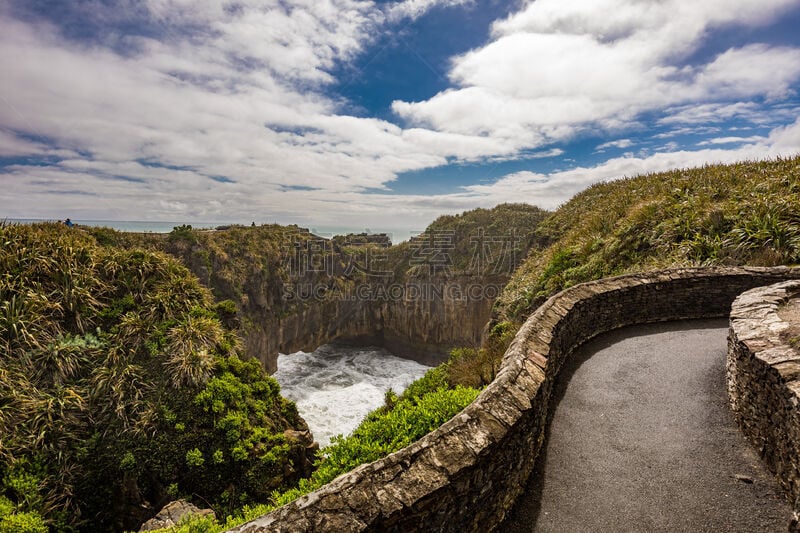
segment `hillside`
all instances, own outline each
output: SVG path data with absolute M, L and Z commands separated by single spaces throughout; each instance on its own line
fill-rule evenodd
M 392 272 L 390 280 L 441 279 L 470 275 L 476 235 L 506 234 L 508 228 L 526 228 L 520 250 L 525 250 L 528 256 L 512 276 L 496 305 L 489 337 L 482 347 L 467 346 L 453 351 L 448 361 L 408 388 L 416 403 L 424 401 L 433 391 L 458 390 L 459 384 L 478 388 L 492 380 L 506 346 L 525 317 L 548 296 L 567 286 L 610 275 L 668 267 L 716 264 L 727 265 L 745 264 L 770 265 L 799 262 L 800 250 L 800 158 L 712 167 L 648 175 L 596 185 L 573 198 L 554 213 L 528 210 L 513 223 L 504 217 L 515 214 L 513 205 L 486 212 L 481 210 L 439 218 L 419 240 L 387 249 Z M 376 440 L 374 435 L 365 443 L 356 434 L 353 442 L 343 442 L 345 451 L 358 450 L 349 467 L 377 457 L 358 449 Z M 392 413 L 398 399 L 387 393 L 387 406 L 369 416 L 365 424 L 385 424 L 383 416 Z M 431 252 L 421 261 L 418 251 L 435 249 L 436 239 L 447 248 L 447 263 Z M 324 481 L 328 465 L 323 462 L 314 480 L 300 483 L 303 490 L 318 486 L 314 481 Z M 277 501 L 281 504 L 304 490 L 288 492 Z M 437 317 L 425 316 L 426 324 L 436 324 Z M 273 507 L 255 509 L 252 518 Z M 338 459 L 342 449 L 331 454 Z
M 89 234 L 57 224 L 0 225 L 0 454 L 0 531 L 84 530 L 105 531 L 135 528 L 168 500 L 184 496 L 226 512 L 252 501 L 265 501 L 273 490 L 288 488 L 310 473 L 311 438 L 293 403 L 281 398 L 278 385 L 254 360 L 245 358 L 236 331 L 235 307 L 228 302 L 214 303 L 211 295 L 183 265 L 163 253 L 99 245 Z
M 501 204 L 491 209 L 479 208 L 455 215 L 444 215 L 432 222 L 423 233 L 407 242 L 392 247 L 389 251 L 390 262 L 397 281 L 411 277 L 450 276 L 507 277 L 516 270 L 531 250 L 539 247 L 543 243 L 536 233 L 536 228 L 550 213 L 537 207 L 526 204 Z
M 581 282 L 619 274 L 676 266 L 723 265 L 771 266 L 800 263 L 800 157 L 767 161 L 709 166 L 634 177 L 595 185 L 575 196 L 539 225 L 535 235 L 549 246 L 542 252 L 531 254 L 514 274 L 495 306 L 495 322 L 509 321 L 518 324 L 549 296 L 562 289 Z

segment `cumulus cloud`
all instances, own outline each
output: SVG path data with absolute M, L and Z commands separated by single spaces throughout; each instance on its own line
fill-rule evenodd
M 260 22 L 261 11 L 249 19 L 246 10 L 228 26 L 217 25 L 213 38 L 189 48 L 185 42 L 148 42 L 144 52 L 128 57 L 102 47 L 90 48 L 58 38 L 56 29 L 43 21 L 35 26 L 13 20 L 4 20 L 0 44 L 0 61 L 5 67 L 0 89 L 9 105 L 0 106 L 0 120 L 7 130 L 41 132 L 67 150 L 91 151 L 91 159 L 110 162 L 141 160 L 168 166 L 190 167 L 199 174 L 228 176 L 238 182 L 261 186 L 284 183 L 317 185 L 331 190 L 380 186 L 401 171 L 445 163 L 444 158 L 412 150 L 403 143 L 401 129 L 390 123 L 372 119 L 360 119 L 336 113 L 336 103 L 318 91 L 297 89 L 297 77 L 306 82 L 325 82 L 328 75 L 317 74 L 335 58 L 352 53 L 366 37 L 358 33 L 366 30 L 355 24 L 332 29 L 327 42 L 321 28 L 336 19 L 333 2 L 308 4 L 308 9 L 283 13 L 284 21 Z M 273 25 L 292 28 L 294 18 L 307 19 L 311 11 L 321 20 L 295 25 L 306 30 L 281 43 L 285 50 L 272 50 L 280 39 L 263 31 Z M 253 33 L 251 46 L 231 45 L 228 38 L 247 39 L 242 25 L 259 26 L 265 45 Z M 39 153 L 42 147 L 16 139 L 13 151 Z M 269 69 L 242 65 L 248 56 L 269 64 Z M 284 57 L 295 58 L 290 72 Z M 204 21 L 203 9 L 191 16 Z M 383 161 L 381 156 L 394 153 L 398 156 Z M 232 49 L 239 47 L 239 57 L 231 57 Z M 364 161 L 374 161 L 370 169 Z
M 396 21 L 408 18 L 413 20 L 418 18 L 434 7 L 451 7 L 474 3 L 475 0 L 403 0 L 393 4 L 387 9 L 387 15 L 390 21 Z
M 586 129 L 603 130 L 625 127 L 643 112 L 690 104 L 713 104 L 726 99 L 778 98 L 787 95 L 800 77 L 800 50 L 793 48 L 753 44 L 725 51 L 704 64 L 683 64 L 685 57 L 698 49 L 709 29 L 725 26 L 755 26 L 774 19 L 792 4 L 787 0 L 756 1 L 736 0 L 734 6 L 717 2 L 691 3 L 669 0 L 657 3 L 628 0 L 537 0 L 506 20 L 495 23 L 492 42 L 455 59 L 449 76 L 455 86 L 423 102 L 395 101 L 393 110 L 411 124 L 469 135 L 489 135 L 511 140 L 523 135 L 528 146 L 567 139 Z
M 450 87 L 419 102 L 394 101 L 395 120 L 352 115 L 336 91 L 336 69 L 365 54 L 380 31 L 391 31 L 433 9 L 471 4 L 471 0 L 404 0 L 385 4 L 366 0 L 160 0 L 101 2 L 66 3 L 52 13 L 36 9 L 38 3 L 10 0 L 0 8 L 0 157 L 13 162 L 0 167 L 0 205 L 8 216 L 53 216 L 66 204 L 86 218 L 136 218 L 178 220 L 256 220 L 343 225 L 409 224 L 409 220 L 429 220 L 438 214 L 509 201 L 527 201 L 551 208 L 593 181 L 676 166 L 789 153 L 800 149 L 800 128 L 797 107 L 772 105 L 789 97 L 800 79 L 800 52 L 796 48 L 741 43 L 702 62 L 686 62 L 715 28 L 765 25 L 796 4 L 796 0 L 713 0 L 708 2 L 615 0 L 541 0 L 523 3 L 517 13 L 494 24 L 488 43 L 451 60 Z M 677 151 L 677 144 L 663 147 L 662 153 L 614 158 L 601 164 L 551 173 L 521 172 L 444 195 L 391 195 L 391 184 L 400 174 L 457 163 L 495 163 L 518 159 L 557 158 L 566 154 L 562 143 L 586 132 L 611 138 L 596 149 L 629 148 L 635 144 L 620 131 L 636 127 L 643 113 L 656 113 L 658 126 L 672 128 L 655 136 L 665 138 L 693 134 L 714 135 L 704 151 Z M 730 118 L 767 126 L 771 134 L 726 140 L 721 123 Z M 91 35 L 73 35 L 76 27 Z
M 603 151 L 609 148 L 616 148 L 623 149 L 631 147 L 634 143 L 629 138 L 606 142 L 601 144 L 597 146 L 595 150 L 599 152 Z
M 775 155 L 790 156 L 800 153 L 800 116 L 794 123 L 786 126 L 779 127 L 770 132 L 770 134 L 765 144 L 768 148 L 769 152 Z

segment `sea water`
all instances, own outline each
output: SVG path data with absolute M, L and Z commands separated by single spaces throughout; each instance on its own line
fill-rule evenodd
M 368 413 L 383 404 L 386 391 L 391 388 L 398 395 L 412 382 L 422 376 L 430 368 L 413 361 L 397 357 L 384 349 L 375 347 L 359 348 L 325 345 L 310 353 L 300 352 L 287 355 L 280 354 L 278 358 L 278 370 L 273 376 L 280 383 L 282 394 L 295 402 L 301 415 L 306 421 L 316 440 L 323 446 L 329 444 L 332 436 L 351 433 Z
M 105 227 L 117 230 L 122 232 L 145 233 L 169 233 L 176 227 L 187 223 L 196 229 L 209 229 L 224 225 L 223 223 L 201 222 L 179 222 L 157 221 L 121 221 L 99 220 L 91 220 L 71 219 L 72 224 L 96 227 Z M 37 219 L 21 219 L 13 218 L 1 219 L 0 217 L 0 221 L 4 220 L 9 223 L 16 224 L 32 224 L 44 222 L 63 222 L 63 220 Z
M 107 227 L 118 231 L 140 233 L 169 233 L 176 227 L 186 224 L 190 225 L 195 229 L 212 229 L 218 227 L 231 225 L 231 222 L 193 222 L 159 221 L 125 221 L 72 219 L 73 224 L 97 227 Z M 397 244 L 406 241 L 422 232 L 420 229 L 410 230 L 406 229 L 386 228 L 340 227 L 315 226 L 310 225 L 310 231 L 315 235 L 325 238 L 330 238 L 336 235 L 341 235 L 365 233 L 384 233 L 389 236 L 393 244 Z M 12 218 L 4 218 L 0 215 L 0 222 L 24 224 L 31 224 L 43 222 L 60 222 L 64 220 Z M 239 225 L 250 226 L 251 221 L 240 221 Z

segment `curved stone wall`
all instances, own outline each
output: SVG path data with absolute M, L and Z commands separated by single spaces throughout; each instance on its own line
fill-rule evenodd
M 362 466 L 314 492 L 267 515 L 233 530 L 244 533 L 283 531 L 490 531 L 501 522 L 526 484 L 543 440 L 552 386 L 564 361 L 580 344 L 601 333 L 627 325 L 672 320 L 727 316 L 734 298 L 746 290 L 788 279 L 800 279 L 800 269 L 778 268 L 713 268 L 674 270 L 606 279 L 572 287 L 549 299 L 525 322 L 507 351 L 497 377 L 474 402 L 446 424 L 410 446 L 374 463 Z
M 768 466 L 775 474 L 797 508 L 800 495 L 800 413 L 798 407 L 800 400 L 800 353 L 789 345 L 784 334 L 791 326 L 779 316 L 779 311 L 791 298 L 800 297 L 800 281 L 790 281 L 752 290 L 738 297 L 732 305 L 728 357 L 728 395 L 735 419 L 745 435 L 760 453 Z

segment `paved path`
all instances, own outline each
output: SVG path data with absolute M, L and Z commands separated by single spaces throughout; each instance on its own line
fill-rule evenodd
M 504 532 L 655 531 L 785 531 L 792 513 L 776 482 L 738 431 L 727 406 L 725 387 L 726 320 L 707 320 L 627 328 L 604 335 L 586 345 L 567 364 L 554 394 L 554 411 L 547 443 L 526 491 L 509 520 L 499 529 Z M 737 480 L 736 474 L 748 476 L 754 483 Z

